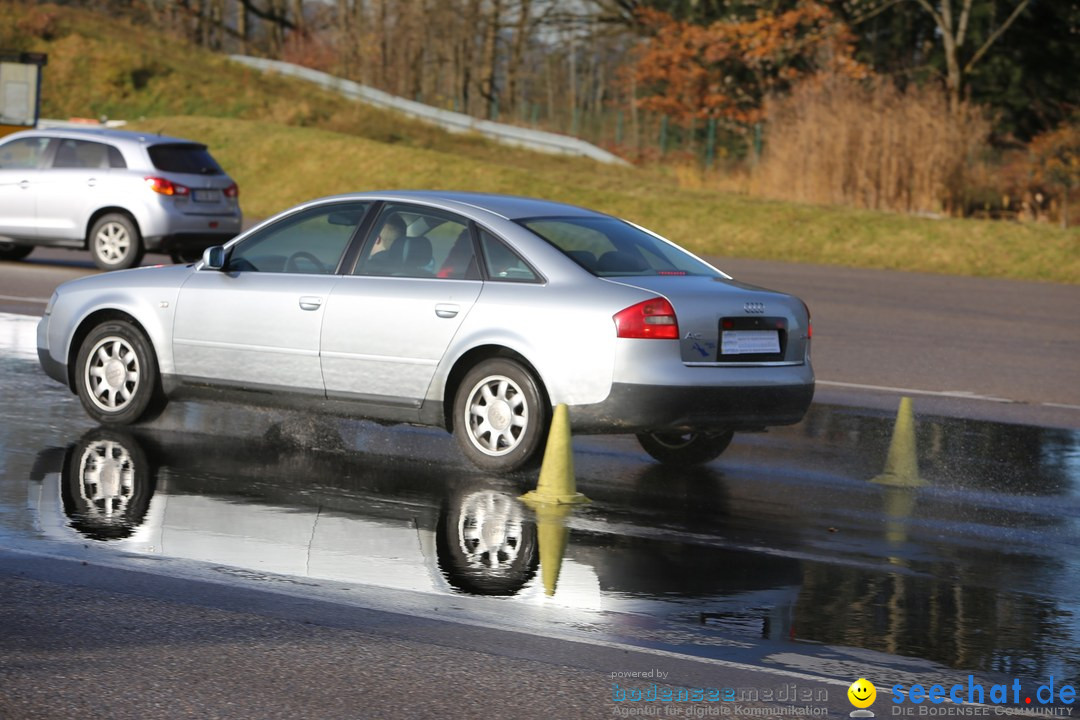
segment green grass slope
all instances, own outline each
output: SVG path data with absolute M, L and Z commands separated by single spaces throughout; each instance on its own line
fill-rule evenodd
M 0 41 L 50 53 L 43 86 L 43 116 L 124 117 L 136 128 L 194 138 L 206 143 L 241 186 L 241 202 L 248 217 L 265 217 L 301 201 L 328 194 L 375 189 L 458 189 L 538 196 L 596 208 L 648 226 L 698 253 L 928 272 L 1080 283 L 1080 232 L 1037 225 L 967 220 L 934 220 L 901 215 L 765 201 L 711 191 L 681 189 L 671 175 L 652 169 L 618 168 L 502 147 L 476 137 L 452 134 L 329 94 L 294 79 L 267 76 L 126 21 L 71 8 L 0 4 Z M 46 14 L 47 33 L 36 31 Z

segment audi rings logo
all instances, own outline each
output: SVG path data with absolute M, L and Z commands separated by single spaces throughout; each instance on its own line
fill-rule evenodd
M 744 312 L 750 314 L 761 314 L 765 312 L 765 307 L 763 302 L 744 302 Z

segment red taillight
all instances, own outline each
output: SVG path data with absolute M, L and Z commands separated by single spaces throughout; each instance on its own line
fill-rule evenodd
M 239 192 L 238 186 L 234 183 L 228 187 L 223 190 L 223 195 L 227 198 L 233 199 L 238 198 Z
M 624 309 L 613 316 L 619 338 L 667 339 L 678 339 L 679 333 L 677 321 L 674 310 L 670 303 L 665 298 L 653 298 Z
M 160 194 L 171 196 L 186 196 L 190 194 L 190 189 L 185 186 L 173 182 L 164 178 L 158 177 L 146 177 L 144 180 L 150 189 Z

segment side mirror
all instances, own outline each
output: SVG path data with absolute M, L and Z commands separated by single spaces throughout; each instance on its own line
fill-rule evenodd
M 225 254 L 225 250 L 223 246 L 213 246 L 205 249 L 202 258 L 204 269 L 215 270 L 219 271 L 224 269 L 226 259 Z

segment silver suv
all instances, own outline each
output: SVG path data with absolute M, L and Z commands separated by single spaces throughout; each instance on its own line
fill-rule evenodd
M 127 268 L 138 264 L 146 251 L 168 253 L 177 263 L 197 259 L 206 247 L 222 244 L 240 232 L 242 219 L 236 183 L 222 170 L 203 144 L 177 138 L 143 133 L 96 128 L 32 130 L 9 135 L 0 142 L 0 260 L 16 260 L 26 257 L 36 245 L 89 249 L 97 266 L 107 270 Z

